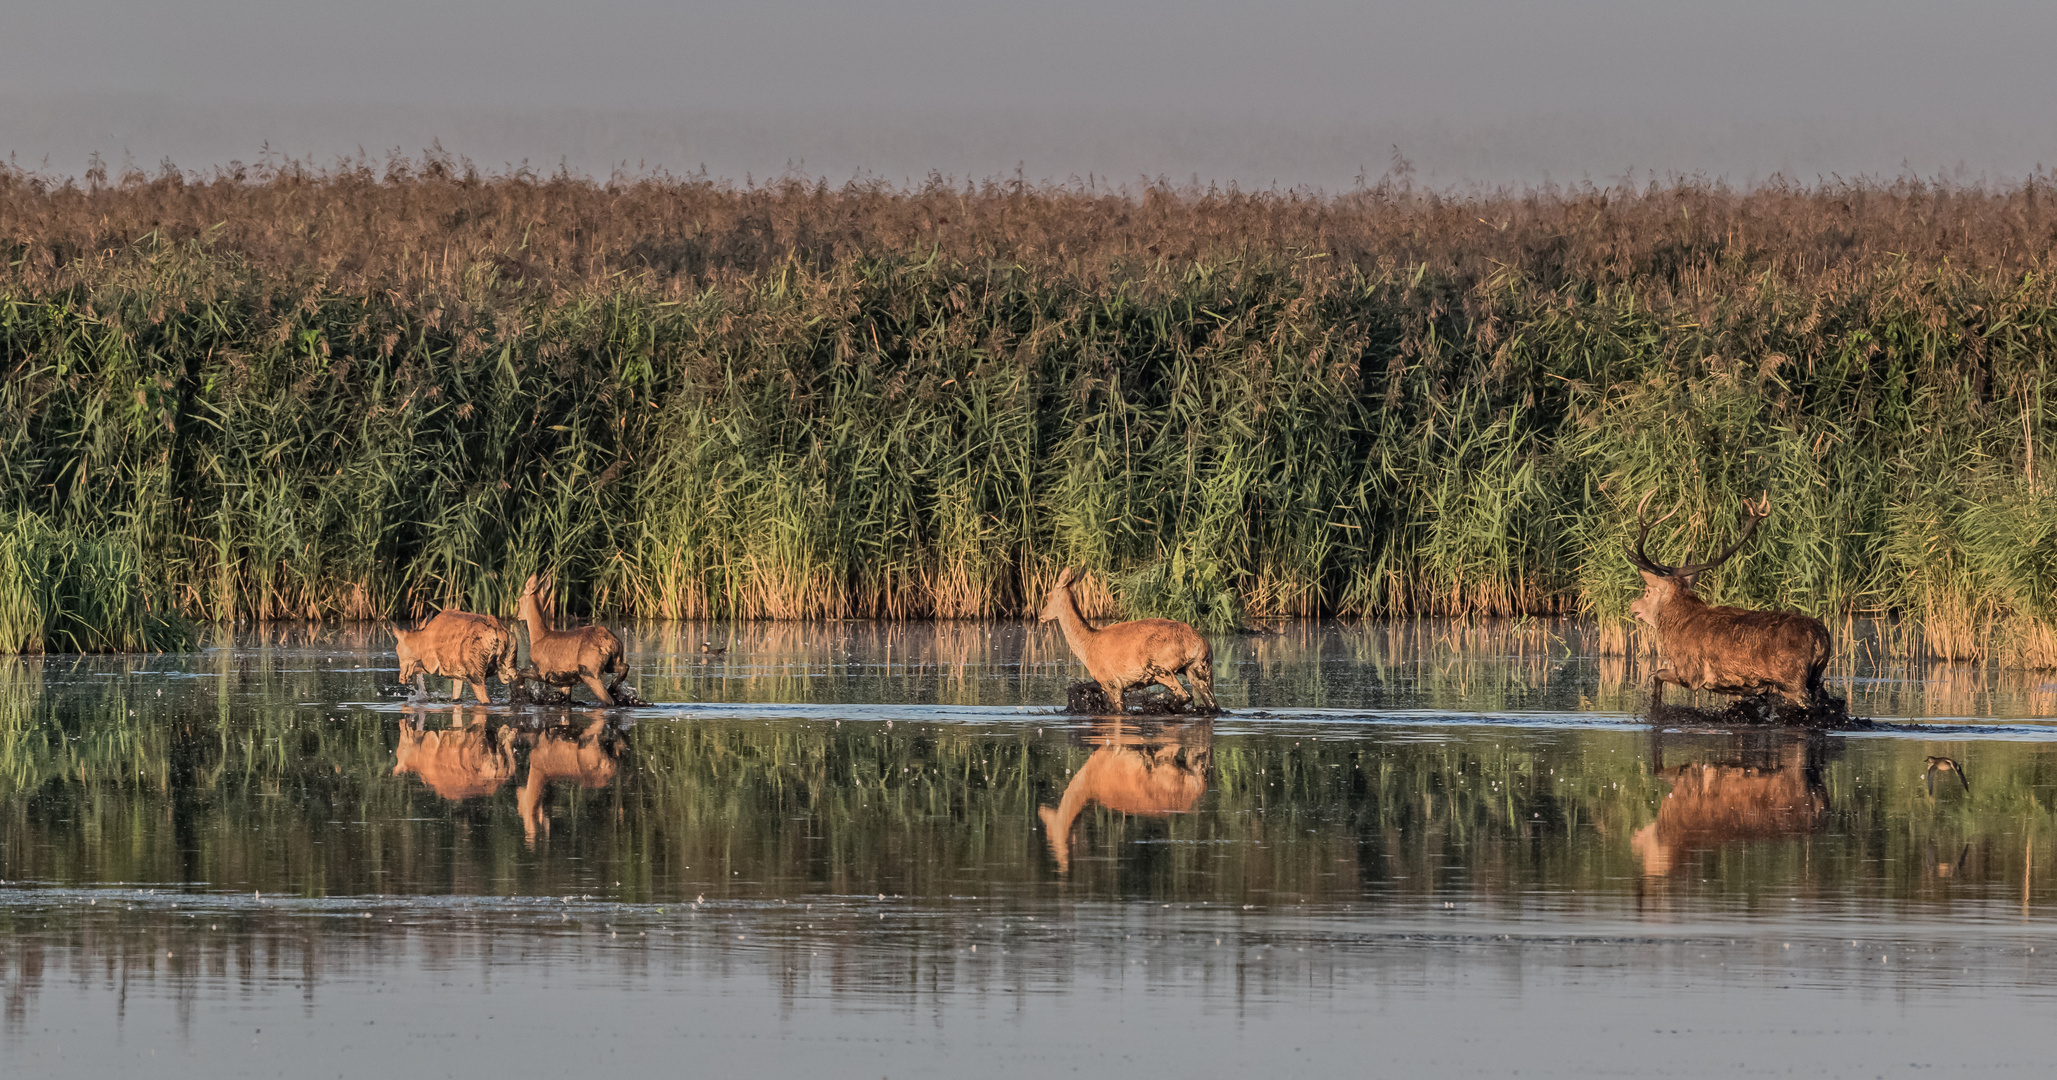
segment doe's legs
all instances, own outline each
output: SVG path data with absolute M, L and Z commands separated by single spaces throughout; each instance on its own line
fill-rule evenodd
M 1173 703 L 1181 703 L 1190 700 L 1192 696 L 1178 680 L 1175 673 L 1166 671 L 1157 674 L 1153 680 L 1157 683 L 1165 686 L 1171 691 Z
M 610 707 L 615 704 L 615 700 L 606 687 L 593 673 L 581 670 L 580 678 L 584 683 L 595 695 L 601 705 Z

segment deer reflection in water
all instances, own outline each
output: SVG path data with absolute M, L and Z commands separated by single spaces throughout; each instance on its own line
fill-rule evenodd
M 1149 817 L 1166 817 L 1191 811 L 1207 788 L 1211 767 L 1212 722 L 1206 720 L 1164 725 L 1148 734 L 1128 721 L 1096 721 L 1085 741 L 1097 748 L 1072 777 L 1057 807 L 1038 808 L 1059 872 L 1069 871 L 1072 829 L 1085 808 L 1096 803 L 1116 813 Z
M 620 754 L 627 743 L 622 728 L 604 717 L 597 717 L 579 729 L 567 722 L 523 732 L 519 737 L 528 746 L 527 775 L 516 797 L 526 842 L 532 847 L 538 834 L 548 837 L 551 823 L 543 804 L 553 783 L 572 783 L 587 789 L 604 788 L 618 776 Z
M 1656 773 L 1672 782 L 1672 789 L 1659 805 L 1656 820 L 1633 833 L 1630 841 L 1647 877 L 1662 877 L 1681 867 L 1684 856 L 1734 843 L 1801 836 L 1821 831 L 1828 824 L 1829 802 L 1822 773 L 1829 742 L 1821 733 L 1787 731 L 1732 736 L 1729 745 L 1706 760 L 1664 768 L 1662 733 L 1652 733 Z
M 550 720 L 502 720 L 477 709 L 470 716 L 462 706 L 450 711 L 452 725 L 446 730 L 427 730 L 429 710 L 414 708 L 403 710 L 393 775 L 416 774 L 433 793 L 452 802 L 492 795 L 511 780 L 517 771 L 516 749 L 526 749 L 527 774 L 516 794 L 516 808 L 531 847 L 539 833 L 547 838 L 551 827 L 544 804 L 552 784 L 566 782 L 591 790 L 608 786 L 619 773 L 619 758 L 626 745 L 625 726 L 599 714 L 589 714 L 582 723 L 562 715 Z
M 482 708 L 469 719 L 462 705 L 451 711 L 452 725 L 448 730 L 426 730 L 427 710 L 412 708 L 403 711 L 393 775 L 415 774 L 436 794 L 453 802 L 492 794 L 513 777 L 516 764 L 505 726 L 491 723 Z

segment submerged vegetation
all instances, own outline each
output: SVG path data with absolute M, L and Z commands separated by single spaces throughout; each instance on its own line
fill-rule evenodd
M 2057 496 L 2036 451 L 2053 407 L 2042 392 L 2057 322 L 2057 209 L 2043 180 L 1998 190 L 1903 181 L 1733 190 L 1701 182 L 1448 196 L 1390 182 L 1340 196 L 990 184 L 730 186 L 696 179 L 488 176 L 433 158 L 61 181 L 0 171 L 0 545 L 45 551 L 44 525 L 77 555 L 7 562 L 0 649 L 133 647 L 143 630 L 102 631 L 70 603 L 204 620 L 397 616 L 449 605 L 506 613 L 529 572 L 555 570 L 569 606 L 605 615 L 750 618 L 988 616 L 1028 613 L 1062 565 L 1092 570 L 1090 606 L 1230 625 L 1240 618 L 1303 615 L 1623 613 L 1637 586 L 1620 541 L 1643 491 L 1684 509 L 1650 538 L 1657 558 L 1705 550 L 1735 525 L 1741 499 L 1769 489 L 1773 511 L 1755 543 L 1702 587 L 1714 601 L 1790 606 L 1828 618 L 1899 615 L 1929 656 L 2057 666 Z M 112 560 L 118 601 L 43 581 L 86 558 Z

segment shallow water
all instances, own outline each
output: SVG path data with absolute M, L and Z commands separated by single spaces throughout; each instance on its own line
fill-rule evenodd
M 1872 666 L 1861 649 L 1833 672 L 1854 713 L 1885 721 L 1875 733 L 1822 735 L 1644 724 L 1631 662 L 1594 657 L 1579 626 L 1533 623 L 1492 628 L 1311 625 L 1217 645 L 1223 717 L 1177 723 L 1095 721 L 1055 714 L 1078 670 L 1054 634 L 1014 625 L 663 626 L 626 632 L 643 709 L 464 707 L 394 697 L 391 642 L 361 630 L 248 632 L 191 656 L 0 661 L 0 1066 L 12 1077 L 148 1067 L 153 1075 L 434 1073 L 483 1076 L 582 1067 L 868 1076 L 1083 1073 L 1201 1076 L 1330 1069 L 1377 1075 L 2040 1072 L 2057 1047 L 2043 1020 L 2057 1002 L 2053 923 L 2057 730 L 2046 679 L 1966 668 Z M 1932 778 L 1930 755 L 1963 765 Z

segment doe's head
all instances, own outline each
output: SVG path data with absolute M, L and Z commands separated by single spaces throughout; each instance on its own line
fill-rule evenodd
M 1071 603 L 1070 586 L 1078 577 L 1077 569 L 1068 567 L 1060 572 L 1055 584 L 1046 596 L 1046 601 L 1039 615 L 1039 621 L 1045 623 L 1059 620 L 1066 606 Z

